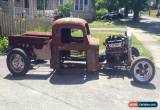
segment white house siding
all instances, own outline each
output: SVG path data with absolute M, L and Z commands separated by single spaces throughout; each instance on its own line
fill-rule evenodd
M 8 11 L 8 4 L 9 6 L 8 2 L 1 0 L 0 1 L 0 6 L 2 9 L 2 11 L 6 11 L 4 12 Z
M 58 0 L 48 0 L 53 3 L 50 4 L 50 9 L 53 9 L 54 10 L 58 8 Z
M 17 7 L 24 7 L 24 3 L 23 0 L 18 0 L 20 1 L 14 0 L 14 6 Z
M 83 9 L 84 10 L 75 10 L 75 6 L 74 9 L 71 13 L 71 16 L 76 17 L 85 18 L 83 19 L 91 20 L 95 18 L 96 13 L 95 8 L 93 2 L 93 0 L 88 0 L 88 5 L 82 5 L 84 6 Z
M 84 5 L 83 3 L 83 10 L 75 10 L 75 6 L 74 7 L 73 5 L 73 10 L 71 13 L 72 18 L 73 17 L 77 17 L 86 19 L 87 20 L 91 20 L 95 18 L 95 14 L 96 12 L 94 7 L 93 0 L 88 0 L 88 5 Z M 63 2 L 64 4 L 69 2 L 70 1 L 74 2 L 73 3 L 74 6 L 76 4 L 75 3 L 75 0 L 63 0 Z M 59 4 L 59 0 L 57 0 L 58 2 L 58 6 Z
M 37 0 L 29 0 L 29 8 L 25 8 L 24 0 L 18 0 L 20 1 L 14 0 L 8 0 L 8 2 L 4 2 L 3 0 L 0 0 L 0 2 L 2 9 L 10 10 L 11 14 L 17 15 L 21 14 L 25 9 L 26 14 L 33 17 L 34 16 L 38 13 L 37 6 Z M 88 4 L 87 6 L 83 5 L 83 10 L 76 10 L 73 8 L 74 9 L 71 13 L 71 16 L 76 17 L 85 18 L 83 19 L 92 20 L 95 16 L 95 10 L 93 2 L 93 0 L 88 0 Z M 46 10 L 54 10 L 58 9 L 59 4 L 59 0 L 48 0 L 48 4 L 47 5 Z M 63 0 L 63 2 L 64 4 L 69 2 L 70 1 L 72 0 Z M 75 2 L 75 0 L 72 1 Z

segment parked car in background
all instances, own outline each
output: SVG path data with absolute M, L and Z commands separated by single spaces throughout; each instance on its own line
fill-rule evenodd
M 115 12 L 111 12 L 106 15 L 102 16 L 102 18 L 100 19 L 105 20 L 114 20 L 123 18 L 123 15 L 121 13 Z

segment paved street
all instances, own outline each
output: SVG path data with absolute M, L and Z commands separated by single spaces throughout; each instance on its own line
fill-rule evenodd
M 43 64 L 43 67 L 36 67 L 36 70 L 31 70 L 25 77 L 15 78 L 10 75 L 5 63 L 6 57 L 0 57 L 0 67 L 1 65 L 0 74 L 0 110 L 129 110 L 128 103 L 130 101 L 158 101 L 159 103 L 160 95 L 160 76 L 158 70 L 155 79 L 150 84 L 145 86 L 134 83 L 128 74 L 128 72 L 124 72 L 116 71 L 112 72 L 108 70 L 102 70 L 97 74 L 87 74 L 82 70 L 67 70 L 62 73 L 51 74 L 53 70 L 49 69 L 48 64 Z M 160 108 L 150 109 L 151 110 L 159 110 Z

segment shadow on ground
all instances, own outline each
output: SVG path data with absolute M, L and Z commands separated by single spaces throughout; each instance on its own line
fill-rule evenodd
M 13 76 L 12 74 L 8 74 L 7 77 L 6 75 L 4 79 L 13 80 L 46 80 L 52 75 L 50 74 L 44 74 L 46 75 L 42 74 L 44 75 L 40 74 L 28 74 L 24 76 Z
M 133 81 L 131 81 L 131 84 L 132 86 L 144 89 L 148 89 L 152 90 L 156 89 L 156 86 L 155 85 L 151 83 L 145 84 L 140 84 Z
M 51 76 L 50 81 L 51 84 L 62 85 L 66 85 L 79 84 L 83 84 L 89 81 L 96 80 L 100 79 L 99 78 L 99 73 L 97 72 L 92 73 L 88 73 L 83 69 L 79 70 L 81 69 L 69 69 L 71 70 L 66 69 L 68 70 L 63 70 L 60 72 L 56 72 Z
M 119 78 L 124 79 L 125 77 L 130 79 L 131 77 L 132 79 L 131 73 L 130 75 L 129 71 L 123 70 L 113 69 L 115 70 L 111 69 L 102 69 L 98 72 L 100 72 L 100 74 L 104 76 L 104 75 L 109 79 L 115 78 Z
M 26 76 L 16 77 L 15 77 L 10 74 L 9 74 L 3 79 L 14 80 L 48 80 L 49 78 L 49 82 L 54 85 L 73 85 L 78 84 L 76 85 L 83 84 L 90 81 L 97 80 L 99 79 L 99 76 L 106 76 L 108 80 L 112 80 L 114 78 L 120 79 L 118 78 L 124 79 L 125 77 L 130 79 L 132 78 L 128 71 L 115 70 L 109 69 L 102 69 L 97 72 L 91 73 L 87 73 L 86 70 L 82 69 L 65 69 L 59 72 L 52 72 L 49 74 L 41 75 L 43 74 L 27 74 Z M 150 83 L 146 85 L 139 84 L 135 82 L 131 81 L 131 85 L 134 87 L 136 87 L 144 89 L 152 89 L 150 90 L 156 89 L 155 85 L 151 83 Z
M 132 21 L 132 19 L 130 18 L 127 20 L 115 21 L 114 24 L 117 25 L 124 25 L 125 27 L 125 25 L 129 27 L 136 28 L 140 29 L 146 32 L 147 33 L 155 34 L 156 35 L 160 35 L 160 30 L 159 32 L 160 26 L 160 21 L 155 21 L 151 20 L 153 21 L 143 18 L 142 18 L 138 21 Z

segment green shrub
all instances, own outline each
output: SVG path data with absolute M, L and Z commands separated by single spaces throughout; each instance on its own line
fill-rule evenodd
M 97 10 L 96 11 L 96 19 L 102 19 L 100 18 L 108 13 L 106 9 L 102 8 Z
M 0 36 L 0 54 L 4 54 L 7 48 L 8 44 L 8 38 L 4 36 Z
M 70 13 L 73 7 L 73 4 L 70 0 L 69 2 L 65 4 L 60 6 L 58 10 L 59 13 L 61 17 L 69 17 L 70 15 Z

